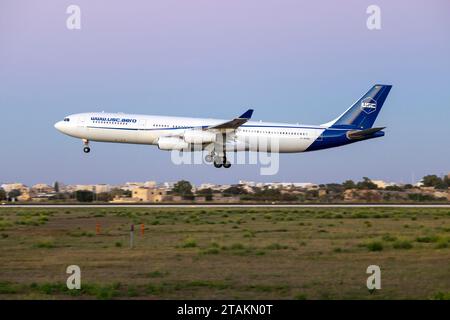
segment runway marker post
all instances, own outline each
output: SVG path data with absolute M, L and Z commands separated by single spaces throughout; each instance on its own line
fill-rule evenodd
M 99 223 L 96 223 L 96 235 L 99 235 L 101 231 L 101 227 Z
M 133 245 L 134 231 L 134 224 L 131 224 L 130 233 L 130 247 L 132 250 L 134 243 Z

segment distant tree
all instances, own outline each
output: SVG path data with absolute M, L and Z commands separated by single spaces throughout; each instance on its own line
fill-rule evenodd
M 213 198 L 213 190 L 210 188 L 206 188 L 198 190 L 197 191 L 197 195 L 202 196 L 204 196 L 206 201 L 211 201 Z
M 282 200 L 282 196 L 281 191 L 277 189 L 261 188 L 255 188 L 255 192 L 252 194 L 242 194 L 241 197 L 242 200 L 265 201 L 278 201 Z
M 17 189 L 13 189 L 15 190 L 11 190 L 8 194 L 8 198 L 10 198 L 10 199 L 19 197 L 21 195 L 21 191 Z
M 0 188 L 0 201 L 8 199 L 7 198 L 7 197 L 6 193 L 3 188 Z
M 223 194 L 226 195 L 240 195 L 245 194 L 248 192 L 245 190 L 240 186 L 231 186 L 223 191 Z
M 341 184 L 333 183 L 329 183 L 331 184 L 326 184 L 325 187 L 327 190 L 333 193 L 339 193 L 343 191 L 343 186 Z
M 190 182 L 185 180 L 181 180 L 176 183 L 175 184 L 172 190 L 173 193 L 177 195 L 179 195 L 186 199 L 190 199 L 193 198 L 192 186 Z
M 447 182 L 444 180 L 440 178 L 436 175 L 426 175 L 428 176 L 424 176 L 422 180 L 424 186 L 427 187 L 434 187 L 438 189 L 445 189 L 448 187 L 447 183 L 448 183 L 448 179 L 447 178 Z
M 200 195 L 204 195 L 213 194 L 213 192 L 211 188 L 203 188 L 205 189 L 201 189 L 197 190 L 197 194 Z
M 95 199 L 96 197 L 96 201 L 104 202 L 108 202 L 112 200 L 113 198 L 113 196 L 108 192 L 102 192 L 104 193 L 100 193 L 96 194 Z
M 342 185 L 346 190 L 348 189 L 352 189 L 356 188 L 356 185 L 354 181 L 352 180 L 346 180 Z
M 392 197 L 392 194 L 390 193 L 387 193 L 383 194 L 383 200 L 386 201 L 390 201 Z
M 73 200 L 73 197 L 71 193 L 60 193 L 62 192 L 55 194 L 52 198 L 52 199 L 57 200 L 66 200 L 66 201 L 71 199 L 72 198 Z
M 125 190 L 117 188 L 113 188 L 109 193 L 112 199 L 113 198 L 117 196 L 120 197 L 130 197 L 132 196 L 132 192 L 129 190 Z
M 391 185 L 393 186 L 388 186 L 384 189 L 387 191 L 404 191 L 404 187 L 403 187 L 396 185 Z
M 292 201 L 296 201 L 298 200 L 298 196 L 292 194 L 286 193 L 282 193 L 281 196 L 281 201 L 285 201 L 288 202 Z
M 56 193 L 59 193 L 60 192 L 60 188 L 59 183 L 57 180 L 55 183 L 54 181 L 54 189 Z
M 94 193 L 90 191 L 82 190 L 80 190 L 75 192 L 75 197 L 77 201 L 82 202 L 92 202 L 94 199 Z
M 372 182 L 368 177 L 363 177 L 363 181 L 358 182 L 356 186 L 359 189 L 377 189 L 377 185 Z
M 416 193 L 411 193 L 413 194 L 408 194 L 408 198 L 411 200 L 420 202 L 427 201 L 434 201 L 436 200 L 434 196 L 426 194 Z
M 405 184 L 404 187 L 405 190 L 412 189 L 415 187 L 411 184 Z
M 318 196 L 319 198 L 319 194 L 318 190 L 307 190 L 306 195 L 306 200 L 317 200 Z

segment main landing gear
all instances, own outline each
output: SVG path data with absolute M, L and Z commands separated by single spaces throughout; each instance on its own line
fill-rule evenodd
M 221 167 L 225 168 L 229 168 L 231 167 L 231 163 L 227 160 L 225 154 L 223 157 L 217 156 L 216 155 L 213 159 L 213 164 L 215 168 L 221 168 Z
M 231 163 L 228 161 L 227 161 L 225 153 L 223 156 L 219 156 L 214 153 L 210 153 L 212 154 L 207 154 L 205 157 L 205 161 L 208 163 L 213 163 L 214 167 L 219 168 L 223 167 L 224 168 L 229 168 L 231 167 Z
M 84 148 L 83 149 L 84 153 L 88 153 L 90 152 L 89 141 L 85 139 L 83 139 Z

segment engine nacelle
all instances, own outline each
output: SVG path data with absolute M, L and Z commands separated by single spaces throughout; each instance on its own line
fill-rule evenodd
M 197 144 L 210 143 L 216 141 L 216 134 L 211 132 L 204 131 L 198 130 L 189 130 L 184 133 L 183 138 L 184 136 L 184 141 L 191 144 Z
M 189 146 L 189 144 L 181 139 L 177 137 L 160 137 L 158 140 L 158 148 L 161 150 L 178 150 L 187 149 Z

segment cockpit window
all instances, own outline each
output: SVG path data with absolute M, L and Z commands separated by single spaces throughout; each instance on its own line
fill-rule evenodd
M 69 122 L 70 120 L 70 118 L 64 118 L 65 123 L 66 122 Z

